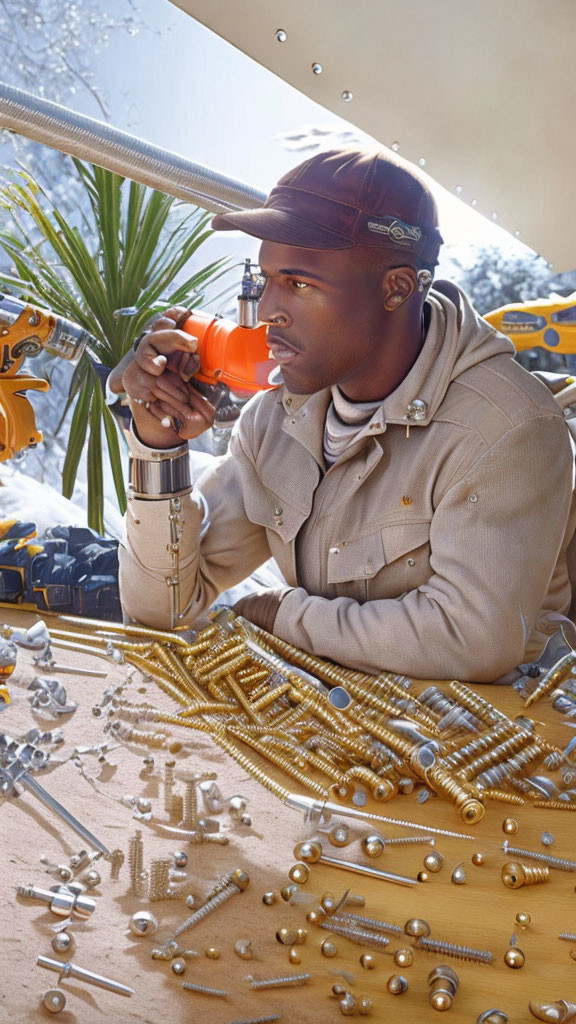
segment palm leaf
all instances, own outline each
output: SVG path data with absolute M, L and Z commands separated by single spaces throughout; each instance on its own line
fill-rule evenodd
M 99 361 L 112 368 L 119 362 L 156 308 L 186 301 L 195 306 L 200 300 L 199 290 L 227 273 L 227 260 L 216 260 L 177 281 L 210 234 L 209 215 L 164 194 L 74 158 L 72 163 L 88 200 L 73 223 L 58 210 L 40 183 L 25 171 L 6 173 L 0 181 L 0 206 L 10 214 L 10 230 L 0 231 L 0 245 L 15 270 L 0 275 L 0 285 L 16 291 L 24 299 L 75 321 L 92 334 L 90 351 Z M 90 357 L 85 355 L 74 370 L 58 431 L 70 409 L 74 408 L 62 478 L 63 494 L 71 497 L 87 436 L 88 521 L 93 528 L 103 530 L 103 440 L 110 464 L 119 507 L 124 512 L 125 500 L 118 431 L 103 396 L 98 376 L 91 370 Z M 116 309 L 136 307 L 133 316 L 117 316 Z

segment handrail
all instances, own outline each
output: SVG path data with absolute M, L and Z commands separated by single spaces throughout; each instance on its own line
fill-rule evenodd
M 261 206 L 265 199 L 265 194 L 239 181 L 99 121 L 77 113 L 65 107 L 0 82 L 0 126 L 65 153 L 87 161 L 216 213 Z

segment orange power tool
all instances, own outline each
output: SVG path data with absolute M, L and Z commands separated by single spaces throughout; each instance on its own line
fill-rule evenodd
M 12 458 L 17 452 L 37 445 L 42 439 L 42 434 L 36 427 L 33 409 L 25 394 L 26 390 L 47 391 L 50 386 L 47 381 L 18 372 L 25 358 L 38 355 L 42 349 L 66 359 L 74 359 L 80 356 L 90 336 L 86 330 L 62 317 L 9 295 L 0 295 L 0 462 Z

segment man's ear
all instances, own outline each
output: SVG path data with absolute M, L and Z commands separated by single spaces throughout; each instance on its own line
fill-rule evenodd
M 418 283 L 416 270 L 410 266 L 391 268 L 384 273 L 382 280 L 382 292 L 384 308 L 392 313 L 408 300 L 417 291 Z

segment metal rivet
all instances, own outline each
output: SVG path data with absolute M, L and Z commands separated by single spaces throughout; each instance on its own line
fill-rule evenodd
M 397 152 L 399 151 L 400 146 L 398 142 L 396 141 L 392 143 L 391 146 L 392 151 Z
M 387 988 L 390 993 L 396 995 L 404 993 L 408 988 L 408 982 L 402 975 L 392 975 L 387 982 Z
M 373 833 L 363 838 L 361 842 L 362 851 L 370 858 L 375 858 L 379 857 L 384 853 L 385 845 L 384 841 L 380 835 Z
M 158 921 L 149 911 L 137 911 L 131 917 L 129 923 L 130 931 L 135 935 L 140 937 L 144 935 L 152 935 L 158 927 Z
M 237 939 L 234 947 L 236 955 L 243 959 L 252 959 L 253 954 L 251 941 L 247 939 Z
M 287 40 L 287 33 L 282 29 L 278 29 L 276 33 L 276 37 L 278 42 L 283 43 Z
M 65 993 L 57 989 L 51 989 L 44 992 L 41 998 L 43 1007 L 50 1013 L 55 1014 L 61 1012 L 64 1008 L 66 1004 L 66 998 Z
M 215 959 L 213 960 L 219 959 L 221 954 L 219 949 L 215 947 L 208 947 L 205 951 L 205 956 L 210 959 Z
M 359 959 L 360 964 L 363 968 L 367 970 L 371 970 L 375 969 L 376 965 L 376 961 L 375 957 L 371 954 L 362 954 Z
M 426 869 L 431 872 L 436 873 L 441 870 L 444 862 L 444 857 L 439 853 L 435 851 L 426 855 L 423 862 Z
M 429 881 L 429 875 L 426 871 L 422 870 L 418 872 L 417 877 L 418 881 L 422 883 L 425 883 Z
M 322 74 L 323 70 L 322 65 L 315 61 L 312 65 L 312 70 L 314 74 L 318 75 Z
M 262 901 L 265 905 L 270 906 L 274 905 L 277 901 L 277 897 L 275 892 L 265 892 L 262 897 Z
M 288 873 L 290 880 L 298 884 L 305 884 L 308 880 L 310 876 L 310 869 L 305 863 L 297 863 L 291 867 Z
M 523 929 L 529 926 L 531 922 L 531 914 L 524 912 L 520 912 L 516 914 L 515 919 L 516 923 L 520 925 Z
M 503 832 L 507 834 L 516 834 L 519 829 L 518 821 L 512 818 L 507 818 L 503 820 L 502 828 Z
M 472 492 L 469 496 L 469 502 L 473 503 L 477 502 L 478 498 L 477 494 Z
M 394 962 L 399 966 L 405 968 L 411 966 L 414 960 L 414 955 L 412 950 L 408 948 L 401 948 L 394 953 Z
M 345 90 L 341 93 L 341 97 L 344 102 L 348 102 L 352 100 L 353 98 L 353 93 L 349 90 Z
M 177 958 L 172 962 L 171 967 L 173 974 L 180 975 L 184 974 L 187 965 L 185 960 L 182 958 Z
M 290 948 L 288 958 L 290 963 L 297 964 L 301 964 L 301 958 L 300 951 L 295 947 Z
M 554 842 L 554 836 L 549 832 L 543 832 L 540 838 L 543 845 L 547 846 L 551 846 Z
M 485 857 L 483 853 L 479 852 L 475 852 L 471 858 L 472 863 L 476 866 L 482 866 L 485 862 Z
M 415 564 L 415 559 L 410 557 L 410 558 L 407 559 L 407 563 L 406 564 L 410 567 L 414 567 L 416 563 Z
M 328 958 L 332 958 L 336 956 L 338 952 L 336 944 L 332 940 L 328 939 L 324 939 L 321 944 L 321 952 L 324 957 Z
M 522 950 L 517 947 L 510 947 L 504 955 L 504 962 L 510 969 L 521 969 L 525 963 L 525 956 Z
M 455 867 L 452 873 L 451 877 L 451 881 L 455 884 L 461 885 L 465 883 L 467 878 L 465 870 L 462 863 Z

